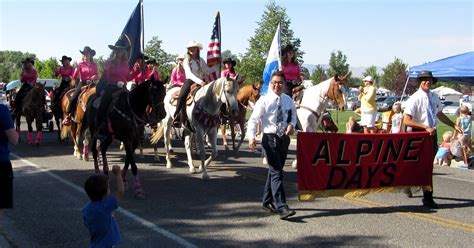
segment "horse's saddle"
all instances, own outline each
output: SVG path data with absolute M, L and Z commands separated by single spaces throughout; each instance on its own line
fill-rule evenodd
M 191 89 L 186 98 L 186 104 L 187 106 L 191 105 L 194 100 L 195 95 L 198 89 L 202 87 L 198 84 L 195 83 L 191 85 Z M 179 95 L 181 91 L 181 89 L 172 94 L 170 101 L 170 103 L 172 106 L 176 106 L 178 101 Z

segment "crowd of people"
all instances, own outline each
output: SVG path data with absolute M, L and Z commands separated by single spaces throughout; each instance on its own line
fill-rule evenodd
M 292 99 L 294 89 L 301 83 L 301 70 L 294 47 L 288 44 L 282 51 L 282 67 L 272 75 L 268 93 L 257 101 L 248 123 L 247 135 L 249 140 L 249 149 L 256 150 L 256 142 L 257 124 L 261 124 L 263 132 L 261 144 L 266 154 L 268 163 L 268 173 L 262 199 L 262 208 L 266 211 L 279 215 L 281 219 L 287 219 L 297 213 L 287 205 L 283 181 L 284 168 L 290 142 L 290 137 L 296 126 L 296 107 Z M 392 106 L 391 126 L 390 133 L 427 131 L 432 136 L 433 142 L 434 159 L 437 164 L 448 164 L 453 155 L 460 157 L 467 165 L 468 155 L 471 151 L 471 118 L 467 107 L 461 107 L 461 114 L 455 123 L 441 112 L 442 105 L 437 95 L 430 91 L 430 86 L 438 80 L 428 70 L 418 73 L 419 89 L 409 98 L 403 112 L 399 101 Z M 98 112 L 106 114 L 113 97 L 113 93 L 120 89 L 120 84 L 131 80 L 137 84 L 150 79 L 161 80 L 156 60 L 141 54 L 131 69 L 128 64 L 128 47 L 118 44 L 108 46 L 112 52 L 110 58 L 104 63 L 102 76 L 99 76 L 98 67 L 93 58 L 96 52 L 88 46 L 81 50 L 82 62 L 76 67 L 71 66 L 71 58 L 65 55 L 61 59 L 62 66 L 56 70 L 55 75 L 61 78 L 60 93 L 71 86 L 75 89 L 70 101 L 63 124 L 68 126 L 74 119 L 74 111 L 78 96 L 83 88 L 92 85 L 97 85 L 97 92 L 102 98 Z M 83 218 L 91 236 L 91 244 L 109 246 L 119 244 L 122 240 L 112 213 L 118 206 L 117 202 L 124 192 L 119 166 L 114 166 L 113 173 L 116 178 L 116 195 L 109 195 L 109 178 L 104 175 L 95 175 L 88 178 L 84 187 L 91 201 L 82 210 Z M 191 130 L 184 110 L 186 96 L 194 84 L 202 86 L 209 83 L 209 69 L 205 61 L 201 56 L 202 44 L 191 40 L 186 47 L 187 53 L 176 57 L 176 66 L 172 69 L 169 87 L 181 87 L 173 123 L 177 125 L 184 125 Z M 0 163 L 1 189 L 0 208 L 11 208 L 13 203 L 12 190 L 13 173 L 9 155 L 8 143 L 17 144 L 18 136 L 14 129 L 10 114 L 5 106 L 0 105 Z M 361 128 L 365 134 L 376 134 L 375 124 L 377 113 L 377 107 L 375 101 L 375 81 L 370 75 L 363 79 L 364 85 L 359 88 L 361 107 L 356 112 L 361 119 L 359 124 L 351 116 L 346 126 L 347 134 Z M 21 100 L 28 88 L 35 84 L 38 76 L 32 59 L 24 59 L 21 79 L 22 85 L 15 100 L 15 108 L 20 108 Z M 431 209 L 439 207 L 433 199 L 433 185 L 423 187 L 422 204 Z M 235 77 L 237 73 L 235 67 L 237 62 L 231 58 L 227 58 L 222 61 L 224 68 L 221 73 L 221 77 Z M 438 145 L 436 127 L 438 120 L 453 128 L 454 132 L 448 132 L 443 135 L 443 141 Z M 98 115 L 96 123 L 103 123 L 107 115 Z M 459 154 L 454 154 L 456 143 L 460 143 Z

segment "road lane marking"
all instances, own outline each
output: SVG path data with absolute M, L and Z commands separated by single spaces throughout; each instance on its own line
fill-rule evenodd
M 449 179 L 461 181 L 465 182 L 474 183 L 474 181 L 466 179 L 457 178 L 448 176 L 439 175 L 435 175 L 436 177 L 440 177 Z
M 184 247 L 189 248 L 197 248 L 197 246 L 186 240 L 168 231 L 149 221 L 148 221 L 141 217 L 121 207 L 119 207 L 116 211 L 126 216 L 142 225 L 163 236 L 179 244 Z M 34 163 L 20 157 L 15 154 L 11 153 L 12 157 L 26 164 L 36 168 L 42 172 L 45 173 L 54 178 L 62 183 L 83 194 L 85 194 L 84 189 L 67 180 Z
M 389 209 L 396 214 L 414 219 L 422 220 L 440 225 L 454 229 L 460 230 L 468 232 L 474 233 L 474 224 L 467 223 L 442 217 L 436 216 L 431 214 L 423 213 L 412 212 L 402 208 L 398 208 L 403 211 L 406 210 L 406 212 L 400 212 L 396 207 L 373 201 L 359 198 L 339 197 L 332 197 L 337 200 L 344 201 L 353 203 L 357 203 L 360 205 L 364 205 L 370 207 L 383 207 Z M 243 176 L 263 181 L 267 179 L 259 175 L 243 172 L 238 172 Z M 297 188 L 297 183 L 291 182 L 284 180 L 284 183 L 292 186 L 293 187 Z

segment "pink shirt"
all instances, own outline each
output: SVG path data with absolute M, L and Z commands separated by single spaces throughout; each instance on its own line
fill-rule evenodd
M 142 82 L 142 76 L 141 67 L 140 69 L 139 64 L 135 63 L 132 69 L 131 69 L 129 77 L 133 82 L 140 83 Z
M 128 81 L 130 77 L 129 73 L 130 71 L 127 62 L 117 65 L 109 61 L 107 61 L 104 65 L 103 77 L 106 82 L 107 80 L 108 84 L 116 85 L 119 81 L 125 82 L 124 83 Z
M 181 86 L 183 85 L 185 80 L 186 80 L 186 76 L 185 73 L 184 68 L 180 67 L 182 68 L 175 67 L 172 71 L 171 78 L 171 84 L 174 85 Z
M 145 76 L 146 74 L 145 80 L 151 80 L 151 79 L 153 76 L 155 80 L 160 80 L 160 77 L 159 72 L 156 68 L 152 69 L 151 69 L 147 67 L 145 71 Z
M 228 73 L 230 77 L 235 77 L 236 75 L 236 73 L 235 72 L 231 72 L 229 68 L 226 69 L 221 72 L 221 77 L 226 77 L 227 75 Z
M 22 70 L 20 77 L 20 81 L 23 83 L 27 83 L 32 86 L 35 85 L 38 77 L 37 72 L 35 69 L 30 69 L 32 70 Z
M 285 76 L 285 79 L 288 80 L 299 80 L 300 78 L 300 66 L 297 64 L 288 63 L 287 65 L 282 65 L 282 70 Z
M 69 81 L 71 78 L 74 72 L 74 67 L 70 66 L 66 68 L 67 67 L 62 66 L 56 70 L 55 74 L 56 78 L 57 76 L 61 76 L 62 80 Z
M 89 80 L 93 80 L 93 76 L 96 76 L 96 78 L 94 78 L 94 80 L 98 79 L 98 69 L 97 64 L 93 63 L 91 63 L 81 62 L 74 72 L 73 74 L 73 78 L 78 79 L 80 79 L 82 81 Z

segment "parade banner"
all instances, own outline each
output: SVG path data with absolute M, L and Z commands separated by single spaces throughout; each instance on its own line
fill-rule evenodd
M 341 196 L 347 196 L 356 197 L 373 192 L 388 192 L 401 190 L 411 186 L 423 186 L 432 184 L 433 154 L 433 141 L 431 136 L 426 132 L 390 134 L 356 134 L 312 133 L 300 132 L 297 136 L 298 191 L 300 200 L 312 200 L 316 197 Z

